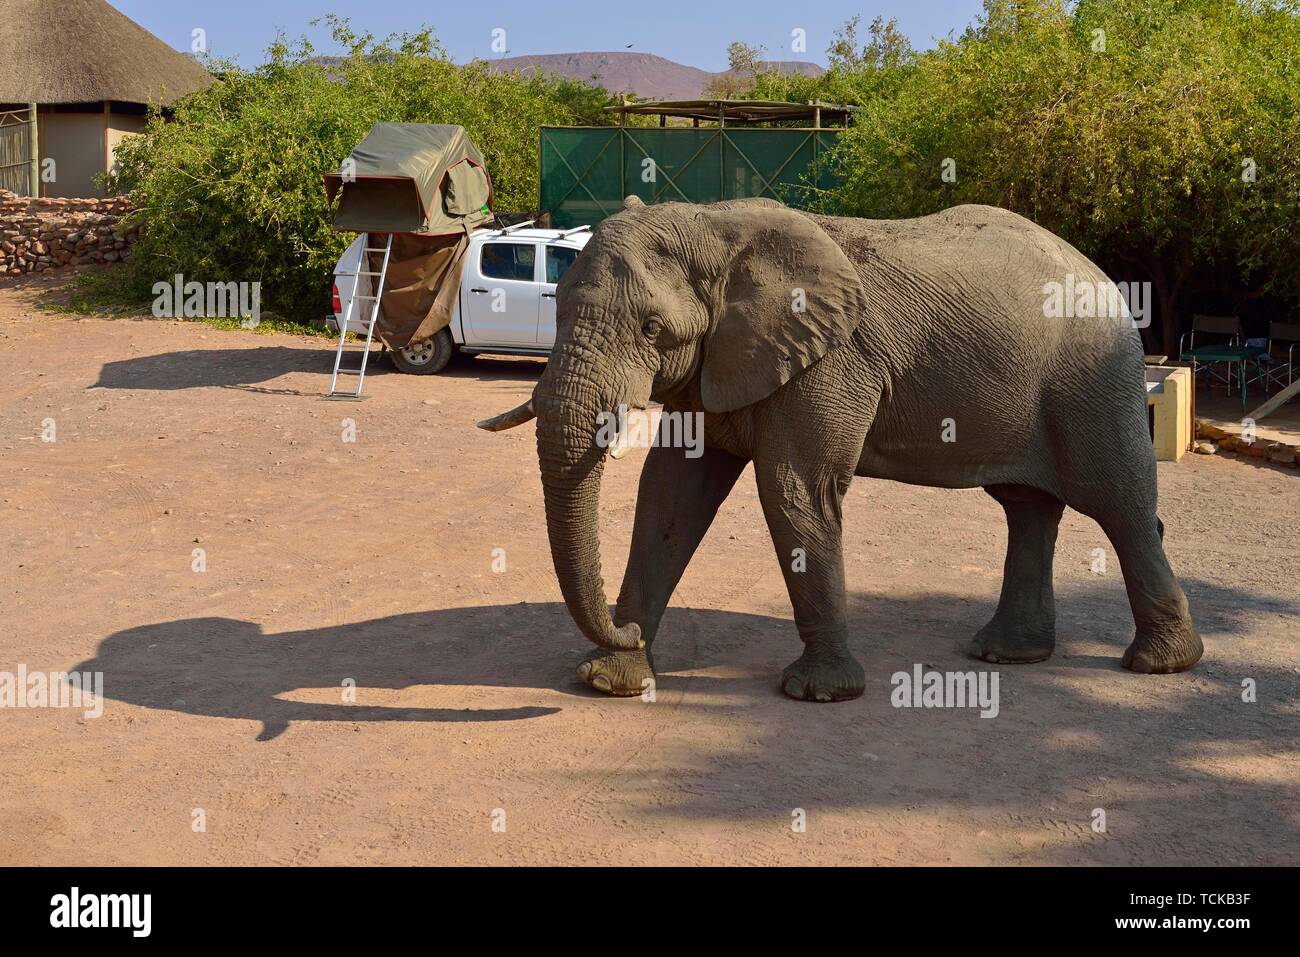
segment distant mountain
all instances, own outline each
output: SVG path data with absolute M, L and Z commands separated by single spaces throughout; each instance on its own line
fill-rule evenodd
M 608 52 L 587 52 L 509 57 L 490 61 L 492 68 L 503 71 L 538 72 L 556 74 L 583 81 L 594 80 L 613 93 L 625 92 L 632 93 L 643 99 L 685 99 L 701 97 L 710 80 L 726 75 L 728 71 L 715 73 L 675 62 L 656 55 L 623 51 Z M 821 66 L 807 61 L 773 61 L 763 66 L 774 67 L 783 73 L 796 73 L 816 77 L 825 72 Z

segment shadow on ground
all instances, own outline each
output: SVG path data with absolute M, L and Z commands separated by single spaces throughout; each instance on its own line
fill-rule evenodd
M 333 365 L 336 343 L 322 338 L 317 345 L 300 346 L 269 345 L 257 348 L 185 350 L 104 363 L 94 387 L 108 389 L 169 391 L 199 388 L 223 388 L 291 395 L 317 395 L 293 389 L 271 389 L 259 385 L 292 373 L 310 373 L 323 376 L 326 386 Z M 487 381 L 535 382 L 545 364 L 535 359 L 459 356 L 440 375 L 452 378 L 471 378 Z M 367 364 L 367 376 L 400 375 L 386 355 L 374 349 Z
M 319 345 L 298 347 L 270 345 L 258 348 L 185 350 L 104 363 L 95 386 L 104 389 L 171 391 L 198 388 L 216 388 L 247 389 L 291 373 L 304 372 L 322 375 L 327 385 L 334 354 L 327 340 L 321 339 Z M 367 374 L 393 371 L 387 361 L 381 362 L 373 357 Z M 296 390 L 255 389 L 256 391 L 298 394 Z
M 1300 680 L 1292 669 L 1251 664 L 1253 649 L 1240 637 L 1257 617 L 1300 615 L 1295 602 L 1244 594 L 1204 582 L 1186 582 L 1207 646 L 1207 659 L 1184 676 L 1137 676 L 1119 668 L 1118 657 L 1131 636 L 1131 619 L 1118 581 L 1061 595 L 1062 622 L 1056 658 L 1037 666 L 992 666 L 974 662 L 957 650 L 993 610 L 987 602 L 937 593 L 907 599 L 859 593 L 852 601 L 853 648 L 868 672 L 867 694 L 854 702 L 823 706 L 785 700 L 777 689 L 777 675 L 798 650 L 791 621 L 768 616 L 687 608 L 669 609 L 657 648 L 661 711 L 636 713 L 638 698 L 612 703 L 587 690 L 572 673 L 583 645 L 561 603 L 437 609 L 333 627 L 267 634 L 255 623 L 225 618 L 202 618 L 139 626 L 110 635 L 78 670 L 103 671 L 106 696 L 146 707 L 216 718 L 252 719 L 263 724 L 259 740 L 275 738 L 296 721 L 484 722 L 541 719 L 562 707 L 394 708 L 284 700 L 295 689 L 337 688 L 349 677 L 361 688 L 474 686 L 560 690 L 575 707 L 625 707 L 633 714 L 611 720 L 656 721 L 687 729 L 683 753 L 659 755 L 692 783 L 646 813 L 661 824 L 676 819 L 771 819 L 773 807 L 876 808 L 895 813 L 955 812 L 989 820 L 1000 833 L 1021 830 L 1057 839 L 1018 852 L 1024 861 L 1093 860 L 1098 863 L 1250 862 L 1266 847 L 1274 856 L 1295 854 L 1300 838 L 1284 773 L 1300 742 L 1291 708 Z M 890 706 L 891 675 L 916 663 L 940 670 L 998 669 L 1002 676 L 1000 717 L 983 721 L 973 709 L 910 710 Z M 1096 806 L 1111 808 L 1115 831 L 1137 831 L 1126 847 L 1089 832 L 1088 813 Z M 725 715 L 748 724 L 744 750 L 723 743 L 709 731 Z M 655 760 L 647 768 L 618 770 L 617 788 L 655 790 Z M 1257 681 L 1259 702 L 1241 702 L 1242 677 Z M 591 768 L 572 774 L 610 782 L 611 770 Z M 1109 654 L 1080 653 L 1079 643 L 1109 643 Z
M 458 355 L 440 375 L 452 378 L 469 378 L 485 381 L 517 381 L 523 383 L 535 383 L 546 366 L 546 362 L 536 358 L 493 356 L 488 355 L 474 356 Z

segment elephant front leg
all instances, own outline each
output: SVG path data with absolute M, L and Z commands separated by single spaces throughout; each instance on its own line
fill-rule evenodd
M 842 548 L 842 499 L 851 479 L 851 471 L 833 473 L 821 471 L 807 477 L 783 461 L 772 464 L 755 463 L 759 493 L 793 608 L 796 626 L 805 647 L 803 655 L 783 671 L 781 689 L 792 698 L 822 702 L 851 699 L 862 695 L 865 685 L 864 670 L 847 648 L 846 598 Z
M 640 478 L 633 535 L 627 568 L 613 618 L 616 625 L 637 622 L 645 648 L 615 652 L 595 650 L 578 667 L 579 677 L 594 689 L 616 696 L 640 696 L 654 679 L 652 646 L 667 605 L 690 560 L 747 462 L 722 450 L 705 447 L 700 458 L 686 458 L 684 448 L 651 447 Z

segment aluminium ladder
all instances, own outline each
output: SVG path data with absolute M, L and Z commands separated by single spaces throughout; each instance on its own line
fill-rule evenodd
M 384 248 L 371 248 L 369 244 L 371 234 L 367 233 L 363 241 L 363 250 L 356 282 L 340 327 L 340 334 L 329 392 L 325 398 L 358 401 L 362 398 L 362 389 L 373 335 L 379 314 L 381 300 L 393 243 L 393 234 L 389 233 Z M 371 302 L 369 320 L 364 322 L 366 333 L 364 346 L 360 354 L 360 367 L 355 369 L 341 367 L 350 322 L 359 299 Z M 340 374 L 358 376 L 354 391 L 337 391 L 337 381 Z M 371 295 L 359 295 L 360 276 L 377 277 L 377 281 L 372 282 Z M 384 253 L 381 269 L 377 272 L 369 271 L 369 253 Z

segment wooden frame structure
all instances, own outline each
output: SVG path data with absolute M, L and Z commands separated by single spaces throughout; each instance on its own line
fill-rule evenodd
M 650 115 L 659 117 L 661 127 L 665 126 L 668 118 L 691 119 L 695 128 L 702 122 L 715 122 L 724 127 L 729 120 L 733 123 L 792 122 L 810 122 L 813 129 L 823 129 L 823 120 L 839 119 L 844 127 L 858 107 L 812 101 L 801 103 L 778 101 L 731 99 L 662 100 L 631 102 L 624 96 L 620 104 L 604 108 L 607 112 L 618 113 L 621 125 L 625 125 L 628 115 Z
M 9 188 L 20 195 L 39 196 L 40 174 L 39 145 L 39 125 L 37 104 L 31 102 L 26 109 L 14 110 L 0 110 L 0 187 Z M 26 127 L 27 150 L 23 151 L 19 142 L 24 131 Z M 26 169 L 26 177 L 12 175 L 9 171 Z M 25 185 L 19 182 L 20 178 L 25 179 Z

